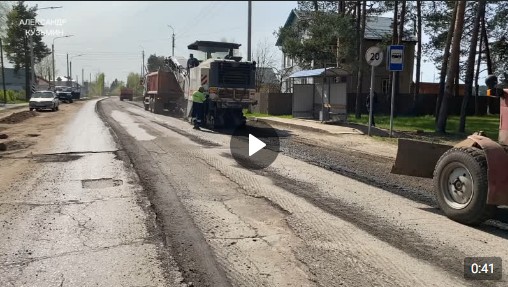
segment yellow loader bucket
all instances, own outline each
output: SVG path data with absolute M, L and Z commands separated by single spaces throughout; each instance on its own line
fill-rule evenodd
M 432 178 L 435 166 L 442 154 L 452 147 L 452 146 L 406 139 L 398 139 L 398 146 L 396 159 L 391 171 L 391 173 L 396 174 L 405 175 L 428 178 Z

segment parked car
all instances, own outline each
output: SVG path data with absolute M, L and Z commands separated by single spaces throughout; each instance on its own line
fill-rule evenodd
M 75 87 L 71 89 L 72 98 L 75 99 L 79 100 L 81 96 L 81 88 L 79 87 Z
M 30 99 L 29 104 L 29 110 L 31 111 L 35 110 L 50 109 L 53 111 L 55 111 L 59 110 L 59 104 L 60 102 L 58 97 L 55 92 L 51 91 L 35 91 L 37 92 L 33 93 Z
M 55 89 L 55 91 L 59 99 L 60 100 L 69 103 L 73 103 L 73 98 L 72 89 L 71 87 L 61 86 L 56 86 Z

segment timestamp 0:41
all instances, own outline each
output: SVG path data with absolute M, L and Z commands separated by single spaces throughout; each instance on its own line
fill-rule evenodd
M 502 280 L 502 259 L 499 257 L 466 257 L 464 260 L 464 278 L 468 280 Z

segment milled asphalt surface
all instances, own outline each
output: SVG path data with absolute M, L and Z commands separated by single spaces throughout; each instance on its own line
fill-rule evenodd
M 14 183 L 0 194 L 0 286 L 181 286 L 182 279 L 174 262 L 167 253 L 157 227 L 154 214 L 143 190 L 138 184 L 138 177 L 126 163 L 127 159 L 108 129 L 95 113 L 96 100 L 86 103 L 51 143 L 44 143 L 29 162 L 30 173 Z
M 189 124 L 178 119 L 148 113 L 131 103 L 121 103 L 111 99 L 100 104 L 99 111 L 103 110 L 107 122 L 123 119 L 137 126 L 131 131 L 119 124 L 112 128 L 125 134 L 118 139 L 125 146 L 131 147 L 127 151 L 139 174 L 154 172 L 146 180 L 158 186 L 152 177 L 168 179 L 177 196 L 210 246 L 217 261 L 231 283 L 236 286 L 292 286 L 288 278 L 300 278 L 297 282 L 301 286 L 472 286 L 471 282 L 464 281 L 462 263 L 465 256 L 499 256 L 508 258 L 506 247 L 507 234 L 505 227 L 488 225 L 477 228 L 468 227 L 449 220 L 434 207 L 432 195 L 427 193 L 429 186 L 418 179 L 410 179 L 406 182 L 387 177 L 390 158 L 367 155 L 326 145 L 309 137 L 293 135 L 289 129 L 283 132 L 281 152 L 272 166 L 262 171 L 247 171 L 235 163 L 228 151 L 229 135 L 206 130 L 194 131 Z M 162 218 L 166 216 L 165 203 L 154 200 L 157 215 Z M 138 135 L 139 129 L 154 139 L 139 142 L 134 140 Z M 503 282 L 481 282 L 481 286 L 505 286 L 506 274 Z M 178 235 L 165 233 L 169 242 L 178 242 Z M 165 195 L 156 188 L 152 191 L 162 199 Z M 268 244 L 254 247 L 252 241 Z M 262 253 L 268 248 L 272 253 Z

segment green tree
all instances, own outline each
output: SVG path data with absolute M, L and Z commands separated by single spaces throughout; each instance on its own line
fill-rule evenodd
M 105 77 L 104 73 L 101 73 L 97 75 L 97 80 L 96 87 L 97 87 L 96 91 L 98 96 L 100 97 L 104 96 L 104 91 Z
M 463 133 L 465 130 L 466 115 L 467 107 L 469 99 L 472 95 L 473 89 L 473 81 L 475 66 L 475 61 L 478 39 L 479 32 L 482 18 L 485 12 L 486 0 L 479 0 L 477 5 L 477 9 L 474 21 L 468 58 L 467 63 L 467 67 L 465 75 L 466 91 L 462 102 L 460 118 L 459 127 L 458 131 Z
M 110 86 L 110 90 L 112 91 L 116 88 L 118 87 L 119 82 L 116 78 L 111 84 Z
M 499 74 L 508 71 L 508 2 L 504 1 L 494 1 L 495 5 L 491 4 L 487 6 L 488 15 L 486 15 L 487 20 L 487 32 L 492 38 L 490 50 L 493 60 L 493 70 Z
M 450 23 L 454 26 L 453 30 L 452 43 L 450 49 L 450 53 L 449 64 L 446 76 L 445 91 L 440 108 L 436 127 L 436 131 L 440 133 L 446 133 L 446 126 L 448 115 L 448 105 L 449 99 L 452 95 L 454 86 L 454 81 L 457 77 L 459 65 L 460 55 L 460 46 L 463 33 L 465 8 L 466 8 L 466 1 L 457 1 L 457 9 L 455 23 Z
M 363 75 L 363 67 L 362 63 L 363 61 L 362 52 L 364 48 L 364 41 L 360 40 L 364 38 L 366 26 L 366 19 L 367 15 L 366 8 L 366 1 L 364 0 L 362 1 L 357 1 L 356 27 L 356 33 L 357 41 L 356 39 L 357 56 L 356 54 L 357 66 L 356 70 L 357 76 L 356 90 L 355 109 L 355 116 L 357 119 L 361 118 L 361 95 Z
M 147 68 L 149 72 L 153 72 L 159 70 L 159 68 L 165 67 L 164 66 L 164 57 L 162 56 L 158 56 L 155 54 L 153 54 L 149 56 L 147 60 Z
M 23 1 L 19 1 L 12 9 L 7 15 L 7 33 L 4 46 L 5 48 L 5 53 L 8 61 L 14 64 L 14 68 L 17 72 L 21 68 L 25 68 L 25 88 L 27 95 L 26 100 L 29 100 L 31 88 L 30 87 L 30 72 L 31 62 L 30 43 L 32 43 L 34 59 L 33 58 L 34 63 L 38 63 L 44 58 L 50 54 L 50 51 L 42 40 L 42 34 L 36 29 L 42 25 L 33 22 L 37 15 L 35 7 L 28 8 Z
M 39 24 L 31 25 L 30 20 L 35 19 L 37 15 L 35 7 L 28 8 L 24 3 L 24 1 L 19 1 L 7 15 L 7 36 L 5 40 L 5 51 L 7 59 L 14 64 L 16 70 L 30 65 L 30 54 L 29 43 L 31 38 L 33 44 L 34 62 L 38 63 L 47 56 L 50 55 L 51 51 L 42 40 L 42 34 L 36 28 L 43 26 Z
M 138 96 L 142 95 L 143 88 L 140 84 L 141 75 L 138 73 L 134 73 L 132 72 L 128 75 L 126 83 L 126 87 L 129 88 L 133 89 L 135 97 L 136 96 Z
M 343 15 L 335 13 L 330 13 L 319 11 L 308 13 L 308 20 L 298 22 L 293 26 L 279 28 L 276 34 L 281 40 L 281 47 L 283 52 L 288 56 L 296 60 L 297 64 L 303 68 L 310 68 L 313 62 L 315 66 L 323 66 L 327 62 L 331 63 L 340 62 L 346 64 L 354 64 L 341 61 L 341 59 L 352 58 L 356 58 L 355 41 L 354 37 L 355 33 L 355 28 L 353 16 L 348 15 Z M 342 42 L 337 52 L 335 49 L 338 36 Z M 343 68 L 352 68 L 350 66 Z
M 0 2 L 0 37 L 3 38 L 6 36 L 7 26 L 7 16 L 11 10 L 12 8 L 10 1 L 4 1 Z

